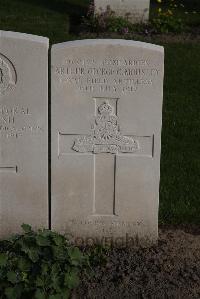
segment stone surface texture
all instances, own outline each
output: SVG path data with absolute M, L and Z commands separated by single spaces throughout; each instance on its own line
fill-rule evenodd
M 116 243 L 122 238 L 135 240 L 156 242 L 158 232 L 158 218 L 160 163 L 161 135 L 164 59 L 164 49 L 159 46 L 139 42 L 120 40 L 84 40 L 54 45 L 52 49 L 52 228 L 58 231 L 68 233 L 74 240 L 92 238 L 97 242 L 102 242 L 107 238 L 113 238 Z
M 146 22 L 149 18 L 149 11 L 150 1 L 148 0 L 95 0 L 95 10 L 96 12 L 100 12 L 104 11 L 108 8 L 115 12 L 116 15 L 119 16 L 128 17 L 129 20 L 134 23 Z
M 48 227 L 48 129 L 47 127 L 48 121 L 48 50 L 49 42 L 47 38 L 12 32 L 0 31 L 0 237 L 5 237 L 14 233 L 20 232 L 22 223 L 28 223 L 35 227 Z

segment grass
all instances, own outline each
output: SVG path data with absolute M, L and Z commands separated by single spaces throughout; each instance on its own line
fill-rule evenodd
M 85 13 L 88 1 L 89 0 L 20 0 L 0 0 L 0 27 L 2 30 L 6 30 L 30 33 L 49 37 L 50 41 L 54 43 L 76 38 L 75 34 L 76 32 L 75 28 L 75 24 L 80 23 L 81 16 Z
M 160 223 L 176 224 L 181 223 L 189 223 L 200 224 L 200 218 L 200 128 L 200 102 L 199 97 L 200 75 L 200 43 L 196 42 L 188 43 L 172 43 L 164 44 L 166 53 L 165 68 L 164 103 L 163 116 L 162 150 L 161 167 L 160 206 Z M 0 29 L 23 32 L 46 36 L 50 38 L 51 43 L 60 42 L 77 38 L 77 26 L 80 22 L 82 15 L 86 12 L 86 8 L 89 0 L 0 0 Z M 191 26 L 199 26 L 199 15 L 190 15 L 185 15 L 187 24 Z M 194 10 L 194 6 L 197 0 L 184 1 L 188 3 L 188 11 Z M 184 17 L 184 11 L 179 13 Z M 200 12 L 200 8 L 196 9 Z
M 200 25 L 200 5 L 199 0 L 183 0 L 181 1 L 176 1 L 176 3 L 182 4 L 185 6 L 183 7 L 179 6 L 177 10 L 176 8 L 176 16 L 177 18 L 181 18 L 188 29 L 189 31 L 191 27 L 199 27 Z M 150 18 L 154 18 L 157 14 L 158 10 L 158 8 L 164 8 L 164 10 L 169 8 L 169 6 L 167 3 L 167 0 L 162 0 L 162 3 L 160 4 L 157 3 L 156 0 L 152 1 L 151 0 Z M 170 1 L 170 0 L 168 1 L 169 3 Z
M 164 96 L 163 119 L 162 149 L 161 170 L 160 205 L 160 222 L 165 223 L 200 223 L 200 153 L 200 102 L 199 98 L 200 74 L 200 44 L 169 44 L 165 46 L 166 55 L 165 64 L 165 77 Z

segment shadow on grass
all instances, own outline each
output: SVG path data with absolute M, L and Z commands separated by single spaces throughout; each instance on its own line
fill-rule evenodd
M 81 18 L 82 16 L 86 14 L 88 6 L 90 2 L 90 0 L 13 0 L 11 1 L 20 3 L 19 2 L 23 3 L 27 5 L 28 4 L 39 7 L 54 11 L 54 12 L 62 14 L 66 14 L 69 16 L 70 24 L 70 32 L 77 33 L 78 29 L 77 23 L 78 24 L 80 24 Z

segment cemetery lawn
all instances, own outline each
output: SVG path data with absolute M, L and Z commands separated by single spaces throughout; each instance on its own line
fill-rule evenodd
M 165 76 L 164 95 L 163 118 L 162 148 L 161 169 L 160 204 L 160 223 L 193 223 L 200 224 L 200 198 L 199 194 L 200 180 L 200 140 L 199 136 L 200 128 L 200 103 L 199 99 L 200 77 L 200 43 L 181 43 L 179 44 L 172 43 L 165 45 Z
M 198 35 L 196 39 L 184 41 L 184 38 L 175 38 L 169 42 L 165 42 L 161 39 L 154 40 L 148 37 L 148 42 L 156 43 L 165 46 L 165 76 L 163 118 L 161 172 L 160 203 L 160 224 L 200 224 L 200 203 L 199 199 L 200 173 L 200 140 L 199 136 L 200 128 L 200 102 L 199 97 L 200 75 L 200 39 Z M 49 37 L 51 43 L 63 42 L 69 40 L 80 39 L 80 35 L 78 35 L 78 26 L 81 21 L 81 16 L 85 14 L 89 0 L 0 0 L 0 29 L 5 30 L 16 31 L 45 36 Z M 199 15 L 192 17 L 189 14 L 187 22 L 196 29 L 200 28 Z
M 76 18 L 80 18 L 81 14 L 84 13 L 84 9 L 80 11 L 80 6 L 83 7 L 87 0 L 70 0 L 68 1 L 62 0 L 2 0 L 0 2 L 0 29 L 4 30 L 22 32 L 44 36 L 49 37 L 51 42 L 58 42 L 70 39 L 73 37 L 69 34 L 70 27 L 70 23 L 72 27 L 73 22 L 78 22 Z M 76 5 L 79 3 L 79 6 Z

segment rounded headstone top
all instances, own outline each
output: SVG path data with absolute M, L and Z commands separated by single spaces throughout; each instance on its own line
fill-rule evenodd
M 162 53 L 164 52 L 164 48 L 161 46 L 156 45 L 154 44 L 137 41 L 130 40 L 116 39 L 88 39 L 84 40 L 79 40 L 66 42 L 62 43 L 54 44 L 52 47 L 53 50 L 56 49 L 58 50 L 63 48 L 67 46 L 70 47 L 76 47 L 89 46 L 104 45 L 108 45 L 125 46 L 129 47 L 129 46 L 141 48 L 145 49 L 150 50 L 158 51 Z
M 29 34 L 16 32 L 8 31 L 4 31 L 0 30 L 0 38 L 4 38 L 19 39 L 35 42 L 46 44 L 48 47 L 49 45 L 49 39 L 45 37 Z

